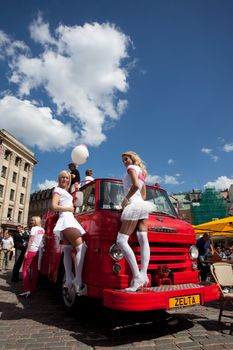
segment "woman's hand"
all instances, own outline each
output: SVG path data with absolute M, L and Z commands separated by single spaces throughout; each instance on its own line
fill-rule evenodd
M 65 211 L 72 212 L 73 214 L 74 210 L 74 207 L 69 207 L 65 209 L 67 210 Z
M 123 210 L 129 203 L 129 200 L 125 197 L 122 202 L 121 205 Z

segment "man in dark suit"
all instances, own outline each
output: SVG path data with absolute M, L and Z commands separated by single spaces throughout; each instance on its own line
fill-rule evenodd
M 17 227 L 17 231 L 13 233 L 13 237 L 15 250 L 15 261 L 12 274 L 11 281 L 14 282 L 18 282 L 19 280 L 19 272 L 22 265 L 27 246 L 29 237 L 29 234 L 25 232 L 23 226 L 19 225 Z

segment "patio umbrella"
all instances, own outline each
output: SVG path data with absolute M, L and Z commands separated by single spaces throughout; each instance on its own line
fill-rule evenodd
M 211 236 L 222 236 L 226 237 L 233 236 L 233 215 L 229 217 L 225 218 L 208 222 L 194 226 L 193 224 L 193 227 L 197 235 L 201 235 L 205 232 L 209 232 Z

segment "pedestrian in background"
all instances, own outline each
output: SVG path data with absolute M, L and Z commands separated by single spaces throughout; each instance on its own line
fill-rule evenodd
M 13 240 L 8 230 L 5 230 L 3 236 L 3 238 L 0 244 L 0 251 L 1 249 L 0 256 L 0 272 L 5 266 L 5 271 L 6 269 L 7 271 L 10 252 L 14 245 Z
M 79 171 L 74 163 L 69 163 L 68 167 L 69 167 L 71 177 L 70 186 L 70 192 L 71 194 L 77 190 L 78 190 L 80 182 L 80 175 Z
M 41 226 L 41 218 L 38 216 L 32 216 L 30 223 L 31 227 L 28 244 L 26 250 L 24 257 L 22 274 L 23 280 L 23 291 L 25 292 L 19 294 L 20 297 L 24 297 L 28 298 L 31 294 L 36 288 L 39 276 L 38 266 L 38 262 L 39 250 L 43 242 L 44 230 Z
M 18 225 L 17 227 L 17 231 L 13 233 L 13 238 L 15 250 L 15 261 L 12 274 L 11 281 L 14 282 L 18 282 L 19 280 L 19 274 L 23 261 L 27 246 L 29 237 L 28 233 L 25 233 L 22 225 Z
M 85 172 L 85 180 L 83 181 L 83 185 L 84 185 L 94 180 L 93 175 L 93 170 L 91 169 L 87 169 Z
M 207 232 L 205 232 L 202 237 L 198 238 L 196 242 L 196 245 L 198 249 L 199 254 L 198 259 L 198 267 L 200 275 L 201 281 L 206 281 L 210 269 L 209 264 L 204 260 L 207 260 L 207 254 L 212 254 L 212 256 L 214 252 L 213 247 L 211 242 L 209 233 Z

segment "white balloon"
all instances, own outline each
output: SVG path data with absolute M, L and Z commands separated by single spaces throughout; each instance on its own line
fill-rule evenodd
M 82 164 L 86 162 L 88 157 L 89 157 L 89 152 L 86 145 L 84 144 L 80 144 L 73 149 L 71 153 L 71 158 L 73 162 L 77 165 L 78 165 Z

